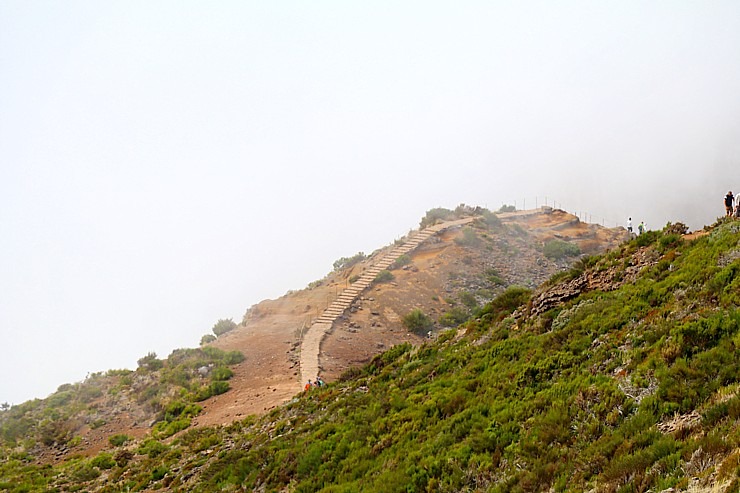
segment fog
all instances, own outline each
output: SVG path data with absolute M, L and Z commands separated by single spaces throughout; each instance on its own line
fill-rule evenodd
M 240 321 L 247 307 L 323 277 L 337 258 L 382 247 L 415 227 L 427 209 L 467 203 L 497 209 L 504 203 L 529 208 L 549 202 L 606 226 L 624 225 L 628 216 L 655 229 L 676 220 L 698 229 L 723 214 L 722 198 L 728 190 L 740 189 L 740 6 L 739 2 L 338 2 L 196 2 L 192 1 L 50 2 L 0 1 L 0 333 L 2 340 L 0 402 L 16 403 L 50 394 L 62 383 L 83 380 L 89 372 L 136 367 L 136 359 L 153 350 L 162 358 L 177 347 L 194 347 L 220 317 Z

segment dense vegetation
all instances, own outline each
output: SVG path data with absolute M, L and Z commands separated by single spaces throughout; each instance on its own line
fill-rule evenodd
M 36 399 L 4 410 L 0 415 L 0 449 L 3 459 L 14 458 L 22 463 L 29 462 L 42 446 L 61 448 L 72 448 L 80 444 L 79 430 L 87 426 L 94 429 L 104 426 L 108 421 L 117 419 L 122 412 L 138 415 L 155 423 L 151 431 L 153 437 L 166 438 L 190 426 L 191 418 L 202 410 L 197 403 L 211 396 L 226 392 L 229 388 L 228 380 L 234 374 L 228 367 L 243 360 L 243 355 L 238 352 L 226 352 L 213 347 L 204 347 L 199 349 L 180 349 L 173 351 L 167 359 L 161 360 L 152 352 L 139 359 L 137 371 L 115 370 L 89 375 L 84 382 L 61 385 L 55 393 L 44 399 Z M 129 441 L 123 437 L 111 437 L 111 443 L 122 445 Z M 11 461 L 1 467 L 7 467 L 15 462 Z
M 31 459 L 6 447 L 0 467 L 0 491 L 140 491 L 144 489 L 178 491 L 363 491 L 474 491 L 515 492 L 595 490 L 613 492 L 688 490 L 699 485 L 716 485 L 719 491 L 737 491 L 740 474 L 740 361 L 737 357 L 740 331 L 740 224 L 726 219 L 698 240 L 686 241 L 672 229 L 643 235 L 604 256 L 587 258 L 543 288 L 549 291 L 572 285 L 582 286 L 553 305 L 543 305 L 545 297 L 522 288 L 509 288 L 461 326 L 420 347 L 397 346 L 327 387 L 314 389 L 261 419 L 250 418 L 227 427 L 186 430 L 168 441 L 155 436 L 139 442 L 126 441 L 93 458 L 76 458 L 53 468 L 33 465 Z M 589 278 L 611 280 L 600 289 L 589 288 Z

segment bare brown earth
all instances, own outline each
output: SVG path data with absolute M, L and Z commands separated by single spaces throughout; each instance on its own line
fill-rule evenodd
M 333 381 L 349 368 L 366 363 L 374 356 L 402 342 L 421 343 L 423 338 L 404 329 L 400 319 L 415 307 L 436 319 L 456 303 L 461 291 L 476 293 L 482 303 L 505 288 L 488 282 L 482 273 L 494 269 L 509 285 L 514 284 L 535 287 L 555 273 L 568 267 L 572 259 L 553 261 L 543 256 L 541 246 L 548 240 L 559 239 L 577 244 L 584 253 L 593 254 L 616 246 L 628 237 L 624 228 L 609 229 L 579 221 L 577 217 L 559 210 L 545 212 L 541 209 L 500 215 L 505 226 L 492 230 L 477 229 L 478 245 L 459 245 L 463 227 L 447 230 L 429 239 L 410 254 L 411 264 L 393 271 L 393 282 L 372 285 L 361 294 L 349 310 L 339 317 L 321 345 L 320 366 L 322 378 Z M 250 414 L 261 414 L 291 399 L 302 390 L 299 365 L 301 337 L 308 327 L 349 284 L 349 277 L 361 274 L 373 258 L 346 271 L 330 273 L 317 287 L 289 293 L 277 300 L 266 300 L 251 308 L 238 328 L 218 339 L 214 344 L 221 349 L 241 351 L 247 359 L 236 367 L 230 391 L 205 402 L 203 413 L 196 420 L 197 425 L 225 424 Z M 374 253 L 381 256 L 389 246 Z

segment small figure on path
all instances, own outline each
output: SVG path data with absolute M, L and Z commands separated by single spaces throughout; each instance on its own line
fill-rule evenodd
M 732 192 L 730 190 L 726 196 L 725 195 L 724 202 L 726 210 L 726 216 L 732 216 L 734 207 L 733 209 L 735 199 Z
M 632 233 L 633 232 L 632 219 L 633 218 L 629 217 L 627 223 L 627 228 L 628 232 Z
M 641 235 L 645 232 L 645 226 L 643 221 L 642 220 L 638 226 L 638 234 Z
M 312 383 L 310 379 L 309 379 L 304 387 L 304 391 L 309 391 L 311 389 L 312 385 Z

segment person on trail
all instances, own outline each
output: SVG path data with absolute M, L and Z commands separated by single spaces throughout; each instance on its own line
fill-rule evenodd
M 645 232 L 645 227 L 644 222 L 641 221 L 639 225 L 638 226 L 638 234 L 641 235 Z
M 736 218 L 740 218 L 740 201 L 739 199 L 735 208 L 734 217 Z
M 318 387 L 322 387 L 326 384 L 325 383 L 321 378 L 320 376 L 317 376 L 315 381 L 315 385 Z
M 633 232 L 632 219 L 633 218 L 629 217 L 627 223 L 627 229 L 629 233 L 631 233 Z
M 310 379 L 309 379 L 304 387 L 304 391 L 309 391 L 311 389 L 312 385 L 312 383 Z
M 725 195 L 724 202 L 726 210 L 726 216 L 732 216 L 734 208 L 733 209 L 735 199 L 732 192 L 730 190 L 726 196 Z

